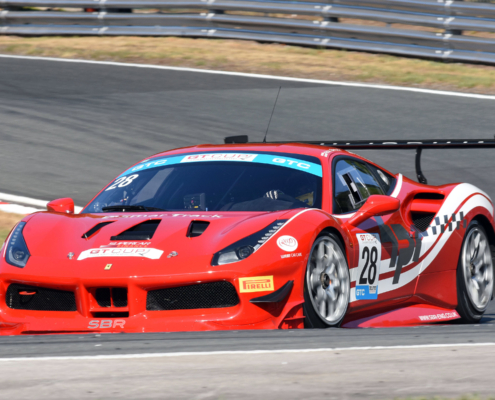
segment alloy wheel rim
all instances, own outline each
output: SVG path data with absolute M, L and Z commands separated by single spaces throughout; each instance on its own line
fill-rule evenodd
M 345 313 L 349 302 L 350 280 L 346 261 L 343 253 L 339 245 L 332 238 L 321 238 L 313 247 L 308 266 L 306 279 L 308 292 L 314 309 L 321 319 L 329 325 L 337 323 L 341 320 Z
M 463 271 L 463 276 L 467 291 L 469 297 L 473 306 L 479 311 L 483 311 L 487 306 L 491 298 L 493 290 L 493 265 L 491 255 L 487 238 L 484 232 L 475 226 L 468 234 L 464 242 L 462 263 Z

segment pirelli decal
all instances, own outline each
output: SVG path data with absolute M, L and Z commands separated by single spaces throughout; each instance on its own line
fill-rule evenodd
M 435 217 L 429 227 L 433 235 L 437 235 L 443 233 L 447 230 L 451 232 L 455 229 L 456 230 L 460 229 L 461 227 L 466 228 L 467 222 L 466 218 L 464 218 L 464 212 L 456 213 L 451 215 L 447 215 L 439 216 Z M 453 219 L 449 222 L 450 216 Z
M 274 291 L 273 276 L 258 276 L 260 277 L 239 278 L 239 289 L 240 293 L 257 292 L 270 291 Z

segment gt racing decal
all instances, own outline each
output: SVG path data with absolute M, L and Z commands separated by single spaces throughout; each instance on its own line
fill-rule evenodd
M 265 164 L 283 166 L 289 168 L 307 172 L 317 176 L 322 177 L 322 169 L 321 165 L 308 161 L 286 156 L 273 154 L 231 153 L 202 153 L 198 154 L 176 155 L 164 158 L 160 158 L 156 160 L 143 162 L 129 169 L 120 175 L 107 190 L 111 190 L 117 187 L 124 187 L 131 183 L 135 178 L 130 180 L 121 179 L 127 176 L 131 177 L 140 171 L 171 165 L 196 162 L 227 161 L 244 162 Z
M 257 154 L 247 154 L 243 153 L 239 154 L 233 153 L 213 153 L 209 154 L 197 154 L 186 156 L 179 162 L 183 163 L 186 162 L 209 161 L 240 161 L 249 162 L 254 160 L 257 156 Z
M 77 260 L 83 260 L 88 258 L 111 257 L 141 257 L 155 260 L 160 258 L 164 251 L 160 250 L 151 248 L 98 248 L 96 249 L 89 249 L 82 252 L 79 256 Z
M 242 293 L 256 292 L 269 291 L 274 291 L 273 276 L 262 276 L 258 277 L 239 278 L 239 292 Z
M 378 295 L 379 271 L 381 259 L 381 244 L 379 234 L 375 233 L 368 233 L 364 234 L 356 234 L 359 245 L 359 262 L 357 270 L 356 295 L 356 300 L 370 300 L 377 299 Z

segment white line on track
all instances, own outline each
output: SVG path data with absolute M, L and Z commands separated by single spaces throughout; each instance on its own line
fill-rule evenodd
M 438 348 L 465 347 L 480 347 L 495 346 L 495 342 L 487 343 L 469 343 L 447 344 L 412 345 L 390 346 L 379 346 L 357 347 L 305 349 L 258 350 L 222 351 L 200 352 L 188 352 L 154 353 L 115 355 L 70 356 L 56 356 L 32 357 L 0 358 L 0 362 L 7 361 L 39 361 L 62 360 L 101 360 L 124 359 L 157 358 L 170 357 L 199 356 L 234 355 L 280 354 L 301 353 L 329 352 L 383 350 Z
M 489 100 L 495 100 L 495 96 L 491 95 L 486 95 L 446 91 L 442 91 L 426 89 L 406 87 L 382 85 L 369 84 L 354 82 L 345 82 L 309 79 L 269 75 L 233 72 L 214 70 L 208 70 L 189 68 L 156 65 L 99 61 L 72 59 L 45 57 L 6 55 L 0 55 L 0 58 L 7 58 L 31 60 L 50 61 L 72 63 L 78 63 L 115 66 L 140 68 L 155 69 L 174 71 L 200 73 L 244 77 L 251 78 L 276 80 L 318 84 L 323 85 L 329 85 L 353 87 L 414 92 L 429 94 L 471 98 Z
M 11 202 L 17 204 L 29 205 L 34 207 L 38 207 L 46 211 L 46 206 L 49 201 L 43 200 L 35 199 L 27 197 L 8 194 L 6 193 L 0 193 L 0 200 Z M 75 212 L 78 213 L 82 210 L 82 207 L 75 206 Z M 16 212 L 15 210 L 10 212 Z M 38 209 L 34 211 L 39 211 Z

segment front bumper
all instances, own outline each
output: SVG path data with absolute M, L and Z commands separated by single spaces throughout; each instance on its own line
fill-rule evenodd
M 302 297 L 302 288 L 296 283 L 290 292 L 282 302 L 254 304 L 249 300 L 274 292 L 239 293 L 239 275 L 234 272 L 219 271 L 212 274 L 196 275 L 193 282 L 188 275 L 153 278 L 134 277 L 115 279 L 85 279 L 65 278 L 54 284 L 52 278 L 30 276 L 29 279 L 20 280 L 18 275 L 2 274 L 0 282 L 0 335 L 67 333 L 95 333 L 191 331 L 297 328 L 303 328 Z M 215 282 L 228 281 L 235 287 L 239 297 L 239 303 L 234 306 L 218 308 L 204 308 L 173 310 L 168 311 L 147 309 L 147 296 L 149 291 L 166 287 L 176 287 Z M 73 311 L 25 310 L 13 308 L 7 292 L 11 284 L 48 288 L 73 292 L 76 304 Z M 127 301 L 126 307 L 102 307 L 94 299 L 95 288 L 127 288 Z M 287 277 L 282 274 L 274 275 L 274 291 L 282 287 L 287 281 Z

